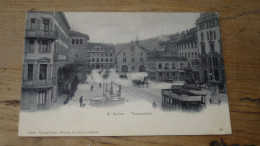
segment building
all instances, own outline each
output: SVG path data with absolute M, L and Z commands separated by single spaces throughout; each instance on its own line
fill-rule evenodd
M 194 27 L 181 34 L 183 34 L 180 39 L 176 42 L 178 52 L 177 53 L 179 57 L 187 59 L 188 67 L 187 74 L 188 72 L 190 73 L 186 75 L 188 76 L 188 78 L 195 80 L 200 80 L 199 73 L 199 50 L 197 46 L 197 31 L 196 27 Z
M 120 72 L 126 73 L 127 72 L 142 72 L 146 71 L 145 65 L 147 56 L 147 54 L 149 51 L 142 46 L 140 45 L 138 40 L 134 41 L 136 42 L 133 41 L 128 44 L 126 48 L 122 49 L 117 55 L 117 71 Z
M 185 70 L 188 66 L 187 65 L 187 60 L 184 58 L 172 57 L 168 57 L 160 56 L 158 53 L 154 52 L 147 57 L 146 64 L 146 70 L 148 74 L 148 78 L 152 80 L 163 81 L 182 81 L 186 79 Z
M 88 71 L 89 72 L 90 70 L 90 66 L 88 50 L 87 48 L 89 37 L 88 35 L 79 32 L 73 31 L 69 31 L 69 46 L 68 59 L 69 63 L 72 63 L 78 65 L 80 69 L 79 68 L 78 73 L 77 75 L 79 80 L 82 82 L 86 81 L 86 76 Z
M 200 54 L 199 58 L 200 68 L 199 66 L 200 72 L 200 80 L 208 82 L 209 81 L 214 79 L 223 82 L 225 81 L 224 70 L 223 58 L 222 51 L 220 34 L 219 23 L 218 14 L 216 13 L 202 13 L 198 19 L 196 21 L 197 32 L 198 42 L 199 54 Z
M 62 66 L 67 62 L 68 46 L 68 35 L 70 26 L 64 14 L 60 12 L 28 12 L 26 18 L 25 45 L 24 51 L 23 78 L 22 88 L 21 109 L 29 110 L 32 111 L 44 109 L 48 109 L 52 103 L 57 100 L 57 92 L 58 88 L 57 81 L 57 69 Z
M 114 45 L 98 43 L 89 43 L 88 46 L 88 51 L 90 64 L 92 69 L 104 69 L 115 68 L 116 63 L 115 54 L 115 49 Z

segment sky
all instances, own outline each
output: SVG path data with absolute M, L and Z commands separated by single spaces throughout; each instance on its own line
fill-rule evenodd
M 141 40 L 158 36 L 172 34 L 183 31 L 190 28 L 195 27 L 195 20 L 199 17 L 199 13 L 174 13 L 160 12 L 156 13 L 148 12 L 64 12 L 67 18 L 72 30 L 87 34 L 90 38 L 90 42 L 105 43 L 115 43 L 113 44 L 122 43 L 126 43 L 137 38 L 137 37 Z

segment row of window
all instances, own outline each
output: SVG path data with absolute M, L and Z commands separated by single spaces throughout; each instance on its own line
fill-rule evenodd
M 178 44 L 178 49 L 184 49 L 197 48 L 197 43 L 196 42 L 192 42 L 190 43 L 186 43 Z
M 136 59 L 135 58 L 131 58 L 131 62 L 136 62 Z M 144 59 L 142 58 L 141 57 L 139 61 L 141 62 L 144 62 Z M 128 61 L 127 60 L 124 56 L 123 61 L 124 62 Z
M 83 44 L 83 40 L 81 39 L 72 39 L 72 44 Z
M 138 55 L 134 52 L 131 52 L 131 56 L 133 56 Z M 144 53 L 140 52 L 140 56 L 144 55 L 142 54 Z M 123 55 L 126 56 L 126 55 L 125 51 Z
M 176 69 L 176 63 L 158 63 L 158 67 L 157 65 L 158 69 L 162 69 L 166 70 L 171 69 Z M 155 67 L 156 67 L 154 63 L 149 63 L 147 64 L 149 69 L 155 69 Z M 180 69 L 184 68 L 183 67 L 183 63 L 180 63 Z
M 92 58 L 91 61 L 94 62 L 100 62 L 98 61 L 103 62 L 108 62 L 108 58 L 103 59 L 105 58 L 98 59 L 100 58 L 98 58 L 94 59 L 96 58 Z M 110 58 L 109 61 L 112 62 L 113 62 L 113 58 Z
M 39 49 L 39 53 L 50 53 L 51 48 L 50 44 L 51 46 L 51 42 L 47 40 L 41 40 L 39 44 L 40 45 Z M 31 53 L 35 52 L 35 45 L 37 41 L 34 39 L 30 39 L 29 42 L 29 47 L 28 52 L 32 52 Z
M 213 62 L 213 66 L 218 66 L 219 62 L 218 64 L 218 59 L 215 57 L 213 57 L 211 61 L 211 58 L 201 58 L 202 67 L 203 66 L 212 66 L 212 60 Z
M 43 30 L 43 31 L 48 32 L 49 30 L 50 23 L 50 19 L 46 18 L 42 18 Z M 38 29 L 38 26 L 36 20 L 38 19 L 34 18 L 31 18 L 30 21 L 30 29 Z
M 215 20 L 213 20 L 203 23 L 198 26 L 199 30 L 210 28 L 218 26 L 218 22 L 215 18 Z
M 96 51 L 105 52 L 103 51 L 108 52 L 112 52 L 112 49 L 98 48 L 93 48 L 88 51 Z
M 215 30 L 211 31 L 208 31 L 206 32 L 207 36 L 207 40 L 216 40 L 216 34 Z M 204 34 L 205 33 L 201 32 L 201 41 L 204 41 Z
M 40 64 L 39 77 L 40 80 L 43 80 L 47 79 L 47 64 Z M 33 78 L 34 72 L 33 74 L 34 70 L 34 64 L 28 64 L 28 67 L 27 80 L 33 80 Z
M 206 53 L 205 44 L 206 43 L 201 43 L 201 54 L 205 54 Z M 215 52 L 215 44 L 216 43 L 212 42 L 208 45 L 210 45 L 210 50 L 211 52 Z
M 109 53 L 102 54 L 104 53 L 91 53 L 91 56 L 96 57 L 94 56 L 98 57 L 101 56 L 101 57 L 105 56 L 108 57 L 108 56 L 112 57 L 114 55 L 112 53 L 108 54 Z
M 190 52 L 192 53 L 188 52 L 189 53 L 184 52 L 186 53 L 179 53 L 179 56 L 183 58 L 198 58 L 198 53 L 196 52 Z

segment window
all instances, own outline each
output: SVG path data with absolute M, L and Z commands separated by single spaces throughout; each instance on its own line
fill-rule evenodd
M 159 76 L 161 80 L 162 78 L 162 73 L 160 71 Z
M 209 40 L 209 33 L 207 31 L 207 40 Z
M 213 34 L 211 30 L 210 33 L 210 40 L 213 40 Z
M 50 20 L 48 19 L 43 19 L 44 31 L 47 32 L 49 31 L 49 26 Z
M 193 48 L 193 43 L 191 43 L 191 48 Z
M 142 53 L 141 51 L 141 55 L 142 57 Z
M 172 63 L 172 69 L 175 69 L 175 63 Z
M 125 53 L 124 51 L 124 55 L 125 57 Z
M 46 91 L 40 91 L 42 92 L 38 93 L 37 102 L 37 104 L 45 104 L 46 102 L 46 94 L 47 96 Z
M 103 57 L 103 54 L 101 54 L 101 57 Z
M 204 41 L 204 34 L 205 33 L 201 32 L 201 41 Z
M 159 70 L 160 69 L 162 69 L 162 64 L 160 62 L 158 65 Z
M 190 58 L 190 53 L 188 53 L 188 58 Z
M 169 69 L 169 64 L 167 63 L 165 63 L 165 65 L 164 69 L 167 70 Z
M 101 62 L 103 62 L 103 58 L 101 58 Z
M 126 58 L 123 58 L 123 62 L 126 62 Z
M 197 58 L 197 52 L 195 52 L 195 58 Z
M 79 44 L 79 41 L 80 40 L 76 39 L 76 44 Z
M 35 18 L 31 18 L 31 29 L 36 29 L 36 19 Z
M 201 58 L 202 60 L 202 66 L 206 66 L 207 65 L 206 58 Z
M 135 70 L 135 66 L 132 66 L 132 70 Z
M 183 63 L 180 63 L 180 67 L 182 70 L 183 66 Z
M 131 58 L 131 62 L 135 62 L 135 58 Z
M 187 54 L 185 52 L 185 58 L 187 58 Z
M 33 64 L 28 64 L 28 71 L 27 80 L 32 80 L 33 78 Z
M 72 44 L 75 44 L 75 39 L 72 39 Z
M 110 53 L 110 56 L 112 56 L 112 53 Z
M 110 58 L 110 62 L 113 62 L 113 60 L 114 59 Z
M 211 42 L 210 45 L 211 52 L 214 52 L 215 51 L 215 47 L 214 42 Z
M 140 58 L 140 62 L 143 62 L 143 58 Z
M 40 69 L 39 78 L 40 80 L 44 80 L 47 79 L 47 64 L 40 64 Z
M 203 44 L 205 43 L 201 44 L 201 53 L 204 54 L 205 52 L 205 44 Z
M 216 57 L 214 57 L 213 60 L 213 64 L 214 66 L 218 66 L 218 61 Z
M 46 40 L 42 40 L 42 44 L 41 51 L 39 52 L 43 53 L 47 53 L 48 51 L 48 41 Z
M 108 54 L 105 55 L 108 56 Z
M 80 40 L 80 44 L 84 43 L 83 42 L 81 38 Z
M 92 58 L 92 62 L 95 62 L 95 60 L 96 59 Z
M 192 58 L 194 58 L 194 53 L 192 51 Z
M 99 62 L 99 58 L 98 59 L 97 57 L 96 62 Z
M 214 35 L 214 39 L 216 39 L 216 34 L 215 30 L 213 31 Z
M 34 52 L 34 40 L 32 39 L 31 38 L 29 48 L 29 52 Z
M 108 58 L 107 59 L 106 57 L 105 62 L 108 62 Z

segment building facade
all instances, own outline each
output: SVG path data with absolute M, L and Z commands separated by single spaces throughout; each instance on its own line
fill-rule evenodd
M 104 69 L 115 68 L 116 63 L 115 54 L 115 47 L 113 45 L 97 43 L 89 43 L 88 46 L 89 61 L 92 69 Z
M 183 33 L 182 37 L 179 39 L 177 43 L 176 42 L 178 52 L 177 53 L 179 57 L 184 58 L 187 60 L 188 68 L 187 67 L 187 72 L 189 72 L 189 74 L 187 74 L 188 78 L 195 80 L 200 80 L 199 73 L 199 50 L 197 46 L 197 30 L 195 26 L 194 28 L 192 28 Z
M 132 41 L 128 46 L 120 51 L 117 55 L 117 71 L 120 72 L 126 73 L 127 72 L 142 72 L 146 71 L 146 69 L 145 67 L 148 50 L 141 46 L 138 41 Z
M 153 55 L 149 55 L 147 58 L 146 63 L 146 67 L 148 75 L 148 78 L 152 80 L 163 81 L 182 81 L 186 79 L 186 75 L 185 70 L 188 66 L 187 64 L 187 60 L 185 58 L 171 57 L 166 57 L 158 55 L 155 55 L 158 53 L 150 53 Z
M 23 77 L 21 105 L 21 109 L 29 110 L 32 111 L 44 109 L 48 109 L 50 107 L 51 103 L 57 101 L 57 72 L 58 68 L 62 66 L 66 63 L 67 59 L 68 49 L 68 35 L 70 27 L 68 22 L 64 14 L 60 12 L 28 12 L 27 14 L 26 23 L 24 56 L 23 73 Z
M 222 51 L 220 34 L 219 23 L 218 14 L 214 13 L 202 13 L 198 19 L 197 18 L 196 22 L 198 41 L 199 54 L 200 54 L 199 58 L 200 70 L 200 80 L 208 82 L 214 79 L 224 83 L 225 79 L 224 72 L 224 67 Z
M 68 59 L 69 63 L 71 63 L 75 64 L 79 66 L 79 69 L 77 74 L 79 81 L 83 82 L 86 81 L 87 73 L 88 72 L 90 71 L 90 66 L 88 49 L 87 48 L 89 37 L 88 35 L 79 32 L 73 31 L 69 31 L 69 46 Z

